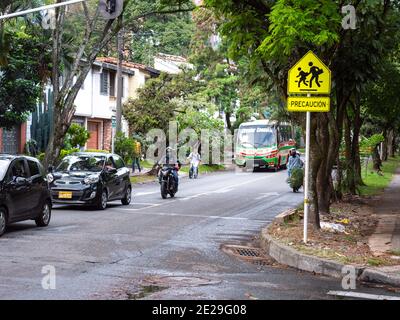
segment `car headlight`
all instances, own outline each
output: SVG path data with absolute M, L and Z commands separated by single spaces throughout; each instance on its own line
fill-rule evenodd
M 48 173 L 46 177 L 48 182 L 49 183 L 51 184 L 54 180 L 54 177 L 50 172 L 49 175 Z
M 99 176 L 97 175 L 93 175 L 89 176 L 84 179 L 84 183 L 89 185 L 92 184 L 97 183 L 99 180 Z

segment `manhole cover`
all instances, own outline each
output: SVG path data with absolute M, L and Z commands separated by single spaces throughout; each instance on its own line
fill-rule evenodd
M 232 245 L 221 245 L 221 250 L 226 253 L 239 259 L 260 266 L 269 265 L 273 264 L 273 260 L 265 255 L 261 249 L 253 247 L 246 246 Z

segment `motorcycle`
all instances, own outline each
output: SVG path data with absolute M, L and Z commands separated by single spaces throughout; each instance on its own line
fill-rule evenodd
M 168 194 L 173 198 L 177 192 L 178 191 L 178 187 L 176 183 L 174 178 L 173 173 L 174 168 L 170 166 L 166 166 L 162 167 L 159 173 L 159 180 L 161 188 L 161 195 L 164 200 L 168 197 Z

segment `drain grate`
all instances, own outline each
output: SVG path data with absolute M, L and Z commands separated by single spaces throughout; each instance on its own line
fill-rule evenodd
M 247 247 L 249 248 L 243 247 L 239 247 L 235 248 L 236 252 L 241 256 L 248 257 L 261 257 L 261 253 L 259 249 L 253 248 Z
M 226 253 L 239 259 L 248 262 L 261 266 L 269 265 L 273 264 L 273 260 L 265 255 L 261 249 L 247 246 L 231 245 L 227 245 L 223 244 L 225 245 L 221 245 L 221 250 Z

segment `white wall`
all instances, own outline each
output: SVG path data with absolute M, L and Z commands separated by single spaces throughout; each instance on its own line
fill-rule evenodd
M 92 69 L 89 73 L 84 82 L 83 88 L 79 92 L 75 101 L 76 109 L 75 116 L 82 116 L 92 118 L 96 118 L 111 119 L 112 116 L 115 115 L 116 105 L 116 99 L 110 99 L 109 95 L 100 95 L 100 73 L 96 71 L 94 73 Z M 129 80 L 127 75 L 123 75 L 124 79 L 124 95 L 123 102 L 127 100 L 128 94 L 128 86 Z

